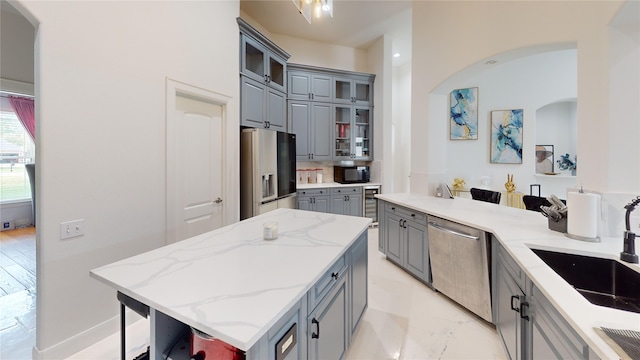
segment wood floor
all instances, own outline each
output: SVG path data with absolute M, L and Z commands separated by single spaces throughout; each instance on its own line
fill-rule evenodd
M 0 297 L 12 294 L 26 290 L 35 292 L 36 286 L 36 232 L 35 227 L 28 227 L 19 229 L 0 232 Z
M 32 360 L 32 350 L 35 344 L 36 320 L 36 231 L 34 227 L 0 232 L 0 359 L 23 360 Z

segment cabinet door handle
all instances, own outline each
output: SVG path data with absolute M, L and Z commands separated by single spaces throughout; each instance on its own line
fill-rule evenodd
M 511 302 L 510 306 L 513 311 L 520 312 L 520 309 L 518 307 L 514 306 L 514 300 L 518 299 L 519 301 L 519 296 L 517 295 L 512 295 L 511 298 Z
M 344 200 L 346 203 L 347 199 L 347 197 L 346 194 L 343 198 L 343 202 Z
M 311 100 L 312 98 L 312 94 L 310 93 L 308 93 L 308 99 Z
M 349 195 L 345 196 L 347 197 L 347 201 L 350 201 L 350 199 Z
M 403 220 L 403 224 L 402 227 L 406 229 L 406 220 Z
M 400 219 L 399 222 L 399 227 L 402 228 L 403 226 L 402 225 L 402 221 L 404 220 Z
M 311 159 L 314 159 L 314 155 L 313 152 L 311 155 Z
M 312 92 L 311 97 L 312 101 L 314 99 L 314 95 Z
M 527 302 L 522 302 L 520 305 L 520 316 L 521 318 L 526 320 L 529 321 L 529 319 L 530 319 L 528 315 L 523 315 L 525 314 L 524 307 L 529 307 L 529 303 Z
M 396 208 L 394 207 L 390 208 L 395 211 Z
M 333 280 L 337 280 L 339 274 L 335 272 L 331 274 L 331 277 L 335 279 Z
M 320 334 L 320 330 L 319 321 L 314 317 L 312 320 L 312 324 L 316 324 L 317 329 L 317 333 L 312 333 L 312 338 L 316 338 L 315 339 L 319 338 Z

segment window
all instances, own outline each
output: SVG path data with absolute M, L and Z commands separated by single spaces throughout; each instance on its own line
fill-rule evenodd
M 6 97 L 0 97 L 2 104 L 0 108 L 0 202 L 6 202 L 29 199 L 31 198 L 31 192 L 29 178 L 24 165 L 35 162 L 35 146 L 33 141 L 12 109 Z

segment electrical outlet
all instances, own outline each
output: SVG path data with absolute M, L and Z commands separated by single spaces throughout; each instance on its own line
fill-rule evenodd
M 2 221 L 2 229 L 0 229 L 2 231 L 15 229 L 14 220 L 12 219 L 10 220 Z
M 61 223 L 60 224 L 60 239 L 66 239 L 70 238 L 84 235 L 84 219 L 75 220 Z

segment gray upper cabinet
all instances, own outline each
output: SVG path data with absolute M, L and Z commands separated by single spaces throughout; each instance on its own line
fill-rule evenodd
M 334 136 L 335 140 L 334 156 L 334 160 L 373 160 L 372 151 L 372 122 L 373 112 L 371 107 L 354 105 L 334 105 L 334 114 L 335 132 Z
M 376 75 L 323 68 L 298 64 L 288 64 L 288 89 L 289 131 L 298 134 L 297 161 L 317 160 L 330 161 L 359 160 L 368 161 L 373 159 L 373 86 Z M 331 106 L 329 123 L 328 127 L 325 116 L 327 107 L 313 104 L 323 104 Z M 302 101 L 309 102 L 304 106 Z M 329 148 L 324 147 L 328 144 Z
M 341 103 L 359 105 L 373 105 L 373 80 L 370 80 L 363 76 L 345 77 L 339 77 L 335 76 L 333 81 L 334 87 L 333 86 L 334 94 L 333 103 Z
M 296 134 L 296 160 L 308 161 L 311 160 L 320 161 L 331 160 L 333 148 L 332 143 L 332 129 L 331 104 L 325 103 L 317 103 L 309 101 L 300 101 L 288 100 L 288 106 L 289 128 L 290 133 Z
M 332 98 L 332 77 L 328 75 L 299 71 L 289 71 L 288 80 L 288 98 L 298 100 L 306 100 L 318 102 L 330 102 Z
M 268 49 L 268 47 L 248 35 L 242 34 L 241 38 L 242 42 L 241 55 L 241 73 L 244 75 L 282 92 L 286 92 L 286 58 L 278 55 L 273 51 Z
M 279 131 L 286 131 L 287 122 L 286 121 L 287 59 L 291 56 L 240 18 L 236 19 L 240 29 L 240 74 L 241 88 L 240 125 L 251 127 L 261 127 Z
M 276 90 L 271 89 L 256 81 L 247 77 L 241 76 L 241 124 L 245 126 L 254 127 L 262 127 L 269 128 L 273 130 L 282 131 L 286 131 L 286 99 L 283 93 Z

